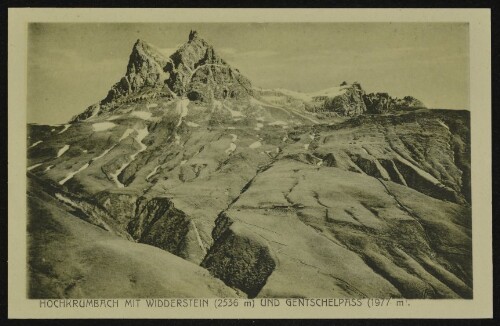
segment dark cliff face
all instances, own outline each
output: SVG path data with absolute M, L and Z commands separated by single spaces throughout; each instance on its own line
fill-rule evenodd
M 391 97 L 388 93 L 383 92 L 367 94 L 359 83 L 355 82 L 349 85 L 344 81 L 339 88 L 343 91 L 341 94 L 332 96 L 317 96 L 313 97 L 313 103 L 305 106 L 311 111 L 316 112 L 325 112 L 332 113 L 339 116 L 358 116 L 366 113 L 371 114 L 378 114 L 401 110 L 408 110 L 420 108 L 425 108 L 425 105 L 417 99 L 411 96 L 406 96 L 402 98 Z
M 421 108 L 425 108 L 425 105 L 419 100 L 411 96 L 406 96 L 402 99 L 398 98 L 393 98 L 387 93 L 370 93 L 363 97 L 366 107 L 367 113 L 375 114 L 386 113 L 391 111 L 400 110 L 404 110 Z
M 241 74 L 238 70 L 231 67 L 220 57 L 216 53 L 212 46 L 197 35 L 199 34 L 193 31 L 190 34 L 188 42 L 184 44 L 181 48 L 171 55 L 170 60 L 164 68 L 171 76 L 166 82 L 169 88 L 174 92 L 180 96 L 186 96 L 191 100 L 198 100 L 205 101 L 211 99 L 238 98 L 247 97 L 251 92 L 251 84 L 249 80 Z
M 347 87 L 345 93 L 341 95 L 337 96 L 333 98 L 327 98 L 323 105 L 325 110 L 334 112 L 342 116 L 353 116 L 363 114 L 366 110 L 366 106 L 363 100 L 365 93 L 360 84 L 358 83 L 354 83 L 349 87 Z

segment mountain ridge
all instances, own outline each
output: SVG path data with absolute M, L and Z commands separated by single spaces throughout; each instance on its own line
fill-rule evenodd
M 209 43 L 199 36 L 198 32 L 191 30 L 187 41 L 168 57 L 164 55 L 152 45 L 140 39 L 134 43 L 125 74 L 120 81 L 113 85 L 105 98 L 98 103 L 90 106 L 83 112 L 72 118 L 70 122 L 82 120 L 95 116 L 102 110 L 112 110 L 121 99 L 134 94 L 140 95 L 135 100 L 145 99 L 150 96 L 171 97 L 169 98 L 186 97 L 192 100 L 208 101 L 228 98 L 245 99 L 259 94 L 259 90 L 253 86 L 249 79 L 244 76 L 220 57 Z M 403 109 L 426 108 L 422 102 L 410 96 L 406 96 L 402 99 L 394 98 L 387 93 L 365 93 L 358 81 L 348 85 L 345 81 L 338 86 L 344 90 L 335 95 L 331 94 L 320 95 L 321 91 L 317 92 L 315 96 L 288 90 L 274 90 L 302 102 L 305 109 L 312 112 L 331 112 L 343 116 L 352 116 L 366 113 L 377 114 Z

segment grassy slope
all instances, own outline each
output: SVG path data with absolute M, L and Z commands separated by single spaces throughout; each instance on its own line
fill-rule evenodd
M 29 219 L 28 227 L 30 259 L 29 264 L 29 298 L 122 297 L 214 297 L 219 296 L 228 297 L 237 296 L 236 292 L 225 286 L 222 282 L 211 277 L 208 272 L 197 266 L 167 252 L 151 246 L 131 242 L 115 236 L 72 215 L 65 206 L 40 191 L 31 187 L 28 195 Z

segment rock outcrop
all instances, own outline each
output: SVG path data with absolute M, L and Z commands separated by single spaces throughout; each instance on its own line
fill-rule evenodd
M 180 96 L 186 96 L 191 100 L 200 100 L 205 101 L 211 99 L 239 98 L 248 96 L 251 91 L 251 84 L 249 80 L 241 74 L 238 70 L 231 67 L 220 57 L 216 53 L 212 46 L 199 36 L 196 31 L 191 31 L 188 42 L 181 46 L 170 58 L 171 59 L 165 67 L 165 71 L 169 73 L 171 77 L 167 80 L 167 84 L 174 92 Z
M 300 93 L 282 89 L 272 90 L 257 89 L 256 94 L 276 104 L 287 105 L 300 109 L 304 109 L 316 113 L 318 117 L 325 116 L 337 116 L 346 117 L 357 116 L 365 114 L 379 114 L 402 110 L 425 108 L 425 105 L 417 99 L 411 96 L 405 96 L 403 99 L 392 97 L 387 93 L 371 93 L 367 94 L 358 81 L 350 84 L 344 81 L 337 87 L 333 87 L 325 90 L 312 93 Z
M 363 100 L 365 93 L 360 84 L 356 82 L 349 86 L 344 85 L 345 91 L 343 94 L 330 98 L 325 99 L 322 106 L 323 110 L 333 112 L 338 114 L 342 116 L 354 116 L 362 114 L 366 112 L 366 106 L 364 100 Z
M 81 121 L 114 109 L 118 103 L 157 97 L 173 98 L 178 97 L 186 97 L 193 101 L 205 101 L 231 99 L 247 99 L 253 92 L 251 82 L 236 69 L 232 67 L 219 56 L 210 44 L 200 37 L 196 31 L 191 31 L 188 41 L 168 58 L 163 55 L 153 46 L 142 40 L 137 40 L 133 47 L 125 75 L 120 81 L 113 85 L 105 98 L 97 104 L 91 106 L 81 114 L 74 117 L 71 121 Z
M 387 93 L 369 93 L 363 97 L 366 107 L 366 113 L 376 114 L 385 113 L 393 111 L 402 110 L 425 108 L 425 105 L 419 100 L 411 96 L 406 96 L 401 99 L 392 97 Z
M 169 76 L 168 72 L 163 71 L 165 66 L 169 60 L 151 45 L 139 39 L 134 45 L 129 60 L 125 76 L 117 83 L 113 86 L 106 97 L 101 104 L 109 103 L 121 97 L 132 93 L 136 93 L 146 87 L 162 89 Z

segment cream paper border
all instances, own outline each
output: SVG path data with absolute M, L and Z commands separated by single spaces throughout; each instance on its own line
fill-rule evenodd
M 491 76 L 490 9 L 32 9 L 28 8 L 16 9 L 9 8 L 8 25 L 8 232 L 8 318 L 252 318 L 491 318 L 493 314 L 492 252 L 491 163 Z M 370 307 L 289 308 L 282 299 L 279 307 L 259 307 L 257 299 L 254 308 L 242 307 L 242 300 L 237 308 L 214 309 L 212 302 L 210 308 L 89 308 L 76 308 L 44 309 L 39 307 L 39 300 L 26 300 L 26 131 L 27 65 L 27 26 L 29 22 L 161 22 L 165 23 L 186 22 L 423 22 L 468 22 L 470 35 L 470 88 L 472 173 L 473 289 L 473 300 L 408 300 L 406 307 L 397 307 L 393 304 L 385 307 Z

